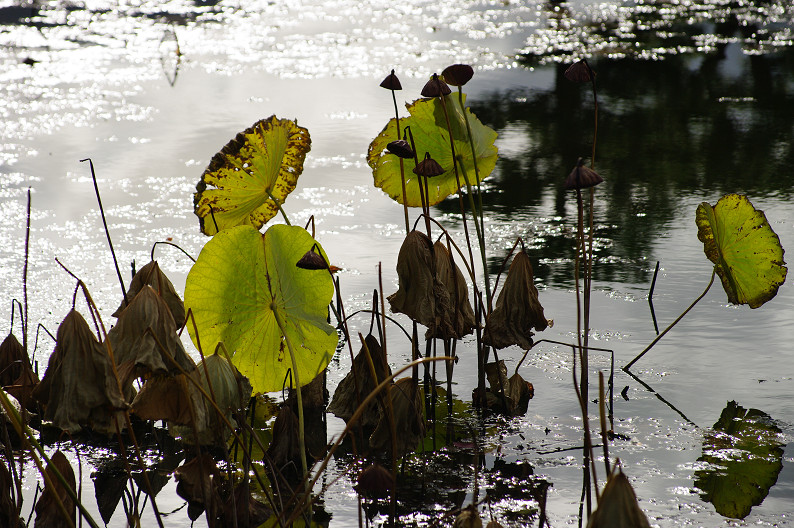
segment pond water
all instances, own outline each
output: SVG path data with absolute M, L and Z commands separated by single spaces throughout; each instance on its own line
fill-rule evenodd
M 193 213 L 192 192 L 210 158 L 235 134 L 265 116 L 294 118 L 312 134 L 312 148 L 297 187 L 284 206 L 295 225 L 314 217 L 318 238 L 339 272 L 347 313 L 369 306 L 381 263 L 385 294 L 397 290 L 396 257 L 404 236 L 403 209 L 373 185 L 366 148 L 394 113 L 391 98 L 378 84 L 393 67 L 402 81 L 401 102 L 414 101 L 429 75 L 457 62 L 472 64 L 476 73 L 466 90 L 474 114 L 497 131 L 500 158 L 483 194 L 489 266 L 494 274 L 519 235 L 528 246 L 546 315 L 556 323 L 537 337 L 572 343 L 577 332 L 572 256 L 576 226 L 576 197 L 561 186 L 579 156 L 590 157 L 593 107 L 590 90 L 564 80 L 562 73 L 573 60 L 586 56 L 597 73 L 599 109 L 596 168 L 605 180 L 595 191 L 595 247 L 592 346 L 613 350 L 617 367 L 624 365 L 657 336 L 647 298 L 657 260 L 660 266 L 653 297 L 658 326 L 665 327 L 707 287 L 712 268 L 696 235 L 695 207 L 729 193 L 744 193 L 764 213 L 786 249 L 794 248 L 794 25 L 794 10 L 788 2 L 489 2 L 223 1 L 0 2 L 0 147 L 0 300 L 22 299 L 26 194 L 32 198 L 28 291 L 31 333 L 39 322 L 53 333 L 71 306 L 75 285 L 55 261 L 56 257 L 87 284 L 107 323 L 121 297 L 85 157 L 93 160 L 114 247 L 125 278 L 132 260 L 143 266 L 155 241 L 172 240 L 195 257 L 206 242 Z M 633 368 L 636 378 L 616 369 L 612 457 L 619 457 L 653 526 L 794 526 L 794 291 L 788 281 L 763 308 L 733 307 L 716 284 L 695 309 Z M 545 343 L 533 349 L 520 371 L 536 388 L 526 416 L 502 422 L 483 440 L 488 449 L 478 484 L 501 492 L 495 507 L 503 524 L 511 519 L 505 513 L 539 506 L 532 496 L 515 491 L 548 480 L 547 516 L 552 527 L 577 523 L 582 472 L 580 451 L 583 424 L 572 386 L 570 348 Z M 730 401 L 768 413 L 780 430 L 783 467 L 765 499 L 743 521 L 729 521 L 701 498 L 694 482 L 705 435 Z M 445 453 L 432 458 L 439 471 L 416 513 L 403 519 L 433 524 L 444 509 L 473 497 L 474 470 L 461 454 Z M 332 526 L 351 526 L 359 521 L 351 477 L 343 476 L 322 497 Z M 477 380 L 472 340 L 463 340 L 453 391 L 466 403 Z M 158 245 L 155 257 L 181 293 L 192 262 L 179 252 Z M 462 239 L 457 200 L 447 200 L 432 210 L 441 223 Z M 390 362 L 393 369 L 407 363 L 411 346 L 390 329 Z M 351 363 L 343 352 L 329 367 L 328 385 L 335 388 Z M 183 506 L 171 480 L 157 498 L 161 511 Z M 34 355 L 42 371 L 53 344 L 43 332 Z M 591 378 L 611 365 L 608 353 L 593 353 Z M 516 348 L 501 352 L 511 372 L 522 356 Z M 342 432 L 343 421 L 328 416 L 328 439 Z M 188 526 L 187 516 L 179 512 L 165 518 L 168 526 Z M 329 482 L 348 467 L 341 461 L 328 469 Z M 367 332 L 368 318 L 352 321 L 352 332 Z M 88 452 L 82 462 L 97 465 L 104 454 Z M 93 488 L 88 466 L 83 471 L 84 494 Z M 24 483 L 32 495 L 36 478 L 32 470 Z M 119 511 L 109 525 L 125 525 Z M 61 446 L 75 462 L 74 447 Z

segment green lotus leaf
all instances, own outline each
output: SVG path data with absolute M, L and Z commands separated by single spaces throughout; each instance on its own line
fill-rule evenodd
M 781 440 L 782 431 L 766 413 L 756 409 L 745 409 L 732 400 L 727 405 L 712 430 L 705 434 L 703 442 L 703 454 L 697 461 L 708 464 L 707 469 L 696 471 L 694 484 L 702 491 L 701 498 L 713 504 L 717 512 L 726 517 L 742 519 L 748 516 L 753 506 L 761 504 L 771 488 L 776 482 L 783 465 L 784 444 Z
M 417 100 L 406 106 L 411 116 L 400 120 L 400 131 L 409 125 L 415 141 L 416 155 L 422 160 L 426 152 L 441 165 L 445 172 L 440 176 L 429 178 L 429 205 L 437 204 L 465 184 L 464 175 L 460 173 L 460 182 L 456 180 L 446 120 L 440 98 Z M 412 172 L 415 165 L 414 160 L 404 160 L 404 171 L 407 196 L 403 196 L 399 158 L 386 150 L 387 144 L 397 139 L 395 119 L 391 119 L 369 146 L 367 161 L 373 171 L 374 183 L 396 201 L 414 207 L 421 206 L 419 177 Z M 457 97 L 446 96 L 445 100 L 456 153 L 463 161 L 463 167 L 471 184 L 478 183 L 475 174 L 473 161 L 462 108 Z M 493 171 L 497 158 L 497 148 L 494 143 L 498 133 L 482 124 L 467 107 L 465 110 L 472 132 L 480 180 L 484 179 Z
M 745 195 L 730 194 L 721 198 L 714 207 L 703 201 L 696 210 L 696 221 L 698 228 L 698 237 L 704 244 L 704 253 L 714 264 L 730 302 L 734 304 L 746 304 L 756 309 L 775 296 L 780 286 L 784 283 L 787 272 L 783 258 L 784 252 L 777 235 L 770 226 L 763 212 L 755 209 Z
M 276 214 L 289 193 L 293 191 L 303 168 L 305 157 L 311 146 L 309 130 L 298 126 L 296 122 L 271 116 L 256 123 L 236 136 L 213 157 L 202 175 L 194 197 L 194 212 L 199 218 L 202 232 L 210 236 L 221 230 L 240 225 L 251 225 L 258 229 Z
M 255 392 L 272 392 L 282 388 L 291 365 L 285 334 L 294 348 L 297 365 L 297 379 L 303 384 L 310 382 L 326 367 L 335 351 L 338 337 L 333 327 L 327 323 L 328 306 L 335 290 L 328 270 L 308 270 L 297 267 L 296 262 L 317 243 L 303 228 L 278 224 L 269 228 L 264 235 L 250 226 L 239 226 L 221 231 L 205 245 L 188 275 L 185 290 L 185 306 L 193 311 L 201 343 L 205 350 L 214 348 L 221 340 L 233 354 L 232 361 L 241 373 L 248 377 Z M 198 346 L 197 338 L 191 324 L 187 324 L 194 343 Z M 280 330 L 277 317 L 284 322 L 286 333 Z M 318 243 L 317 250 L 328 261 Z

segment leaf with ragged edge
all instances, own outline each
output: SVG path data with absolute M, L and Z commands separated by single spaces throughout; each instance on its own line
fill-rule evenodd
M 726 517 L 742 519 L 748 516 L 753 506 L 761 504 L 771 488 L 776 482 L 783 465 L 784 444 L 781 440 L 782 431 L 765 412 L 755 409 L 745 409 L 732 400 L 727 405 L 712 430 L 704 436 L 702 456 L 697 461 L 710 464 L 707 469 L 696 471 L 694 484 L 701 490 L 701 498 L 713 504 L 717 512 Z
M 696 221 L 698 228 L 698 238 L 703 242 L 705 255 L 714 263 L 730 302 L 734 304 L 746 304 L 756 309 L 775 296 L 780 286 L 784 283 L 787 271 L 783 258 L 784 252 L 777 235 L 772 229 L 762 211 L 756 210 L 745 195 L 730 194 L 722 197 L 714 207 L 703 201 L 696 210 Z
M 430 206 L 436 204 L 465 185 L 464 174 L 460 171 L 460 182 L 456 180 L 447 125 L 441 101 L 437 98 L 417 100 L 406 106 L 411 116 L 400 120 L 400 131 L 410 125 L 419 159 L 427 152 L 441 165 L 445 172 L 441 175 L 428 180 Z M 414 207 L 421 206 L 419 177 L 413 173 L 414 161 L 409 159 L 404 161 L 404 171 L 407 197 L 403 197 L 399 158 L 385 150 L 387 144 L 396 139 L 396 119 L 391 119 L 384 129 L 369 145 L 367 160 L 373 171 L 374 183 L 396 201 Z M 493 171 L 497 158 L 497 147 L 493 144 L 498 134 L 480 122 L 470 109 L 465 109 L 472 132 L 480 181 L 488 176 Z M 457 97 L 446 96 L 445 101 L 452 131 L 456 155 L 462 158 L 465 171 L 471 184 L 478 183 L 475 175 L 473 158 L 466 130 L 463 110 Z
M 338 337 L 333 327 L 327 323 L 327 310 L 335 289 L 328 270 L 308 270 L 297 267 L 296 263 L 316 242 L 304 228 L 279 224 L 271 227 L 263 234 L 250 226 L 240 226 L 222 231 L 206 244 L 188 275 L 185 290 L 185 306 L 193 311 L 200 340 L 204 347 L 215 347 L 220 341 L 233 353 L 232 362 L 250 380 L 255 392 L 268 392 L 280 390 L 291 367 L 289 352 L 275 315 L 276 310 L 285 324 L 287 335 L 295 350 L 299 381 L 303 384 L 311 382 L 327 365 L 335 351 Z M 192 325 L 188 325 L 194 344 L 197 338 Z M 317 243 L 317 251 L 327 260 L 324 252 Z
M 293 191 L 303 168 L 305 157 L 311 146 L 309 130 L 298 126 L 295 121 L 272 116 L 256 123 L 236 136 L 213 157 L 197 185 L 197 191 L 194 195 L 194 212 L 199 218 L 202 232 L 208 235 L 239 225 L 251 225 L 258 229 L 279 212 L 275 199 L 282 205 L 288 194 Z

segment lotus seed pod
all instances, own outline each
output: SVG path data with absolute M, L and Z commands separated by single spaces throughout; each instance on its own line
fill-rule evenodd
M 428 178 L 442 175 L 445 171 L 438 162 L 431 158 L 429 152 L 426 152 L 424 160 L 417 165 L 413 170 L 414 173 L 420 176 L 428 177 Z
M 421 92 L 421 95 L 428 98 L 439 97 L 450 94 L 451 90 L 445 82 L 439 79 L 438 75 L 434 73 L 431 79 L 426 83 Z
M 590 67 L 584 59 L 569 66 L 564 73 L 564 76 L 570 81 L 579 83 L 592 82 L 595 77 L 595 72 Z
M 394 70 L 392 69 L 390 74 L 380 83 L 380 86 L 386 89 L 393 90 L 403 90 L 400 82 L 396 75 Z
M 569 190 L 593 187 L 604 181 L 603 178 L 594 171 L 583 164 L 583 159 L 579 158 L 576 166 L 567 177 L 564 184 L 565 189 Z
M 391 153 L 396 155 L 401 158 L 408 159 L 414 158 L 415 154 L 408 141 L 402 139 L 400 140 L 393 141 L 387 144 L 387 150 Z
M 447 84 L 454 86 L 464 86 L 473 76 L 473 70 L 471 66 L 464 64 L 454 64 L 444 69 L 442 73 L 442 77 Z

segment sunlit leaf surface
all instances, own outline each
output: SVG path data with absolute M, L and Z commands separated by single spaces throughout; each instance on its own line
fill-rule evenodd
M 206 244 L 188 275 L 185 290 L 185 306 L 193 311 L 201 343 L 205 350 L 212 350 L 221 340 L 233 355 L 232 360 L 241 373 L 249 378 L 255 392 L 270 392 L 282 389 L 291 363 L 285 339 L 277 323 L 276 312 L 284 322 L 287 335 L 295 348 L 298 374 L 301 383 L 309 383 L 325 368 L 334 352 L 338 338 L 334 328 L 327 323 L 328 306 L 335 290 L 328 270 L 305 270 L 294 265 L 316 242 L 303 228 L 278 224 L 269 228 L 264 235 L 250 226 L 241 226 L 222 231 Z M 194 344 L 197 340 L 192 325 L 188 325 Z M 318 244 L 317 251 L 326 256 Z
M 277 200 L 281 204 L 295 187 L 298 178 L 302 172 L 306 153 L 310 150 L 311 142 L 308 130 L 298 126 L 296 122 L 271 116 L 256 123 L 236 136 L 213 157 L 201 178 L 194 196 L 195 213 L 199 218 L 202 232 L 210 236 L 221 230 L 240 225 L 251 225 L 258 229 L 278 212 Z
M 705 202 L 698 206 L 696 213 L 696 221 L 698 228 L 698 237 L 704 244 L 704 252 L 715 265 L 730 302 L 736 304 L 747 304 L 752 308 L 757 308 L 774 297 L 785 280 L 787 270 L 783 258 L 784 252 L 777 235 L 770 226 L 763 212 L 755 209 L 745 195 L 730 194 L 722 197 L 714 207 Z
M 752 507 L 761 504 L 776 481 L 783 466 L 783 446 L 780 429 L 765 412 L 755 409 L 747 410 L 730 401 L 711 431 L 705 435 L 703 442 L 703 454 L 697 461 L 709 463 L 709 468 L 695 472 L 695 486 L 702 490 L 701 498 L 713 504 L 717 512 L 726 517 L 742 519 L 749 515 Z
M 415 141 L 416 153 L 421 161 L 427 152 L 441 165 L 445 172 L 441 175 L 429 179 L 429 204 L 434 205 L 459 189 L 465 183 L 463 171 L 459 172 L 460 180 L 456 180 L 447 126 L 442 104 L 438 98 L 430 99 L 419 99 L 406 106 L 411 116 L 400 120 L 400 131 L 410 126 Z M 385 128 L 370 144 L 367 160 L 373 171 L 374 183 L 396 201 L 414 207 L 421 206 L 418 176 L 412 172 L 415 165 L 413 160 L 404 160 L 404 170 L 407 197 L 403 197 L 399 158 L 386 150 L 387 144 L 396 140 L 396 119 L 391 119 Z M 493 144 L 498 134 L 480 122 L 470 110 L 465 108 L 471 128 L 480 180 L 486 178 L 493 170 L 497 157 L 497 147 Z M 463 161 L 463 167 L 471 184 L 476 183 L 473 159 L 462 110 L 456 94 L 445 97 L 456 153 Z

